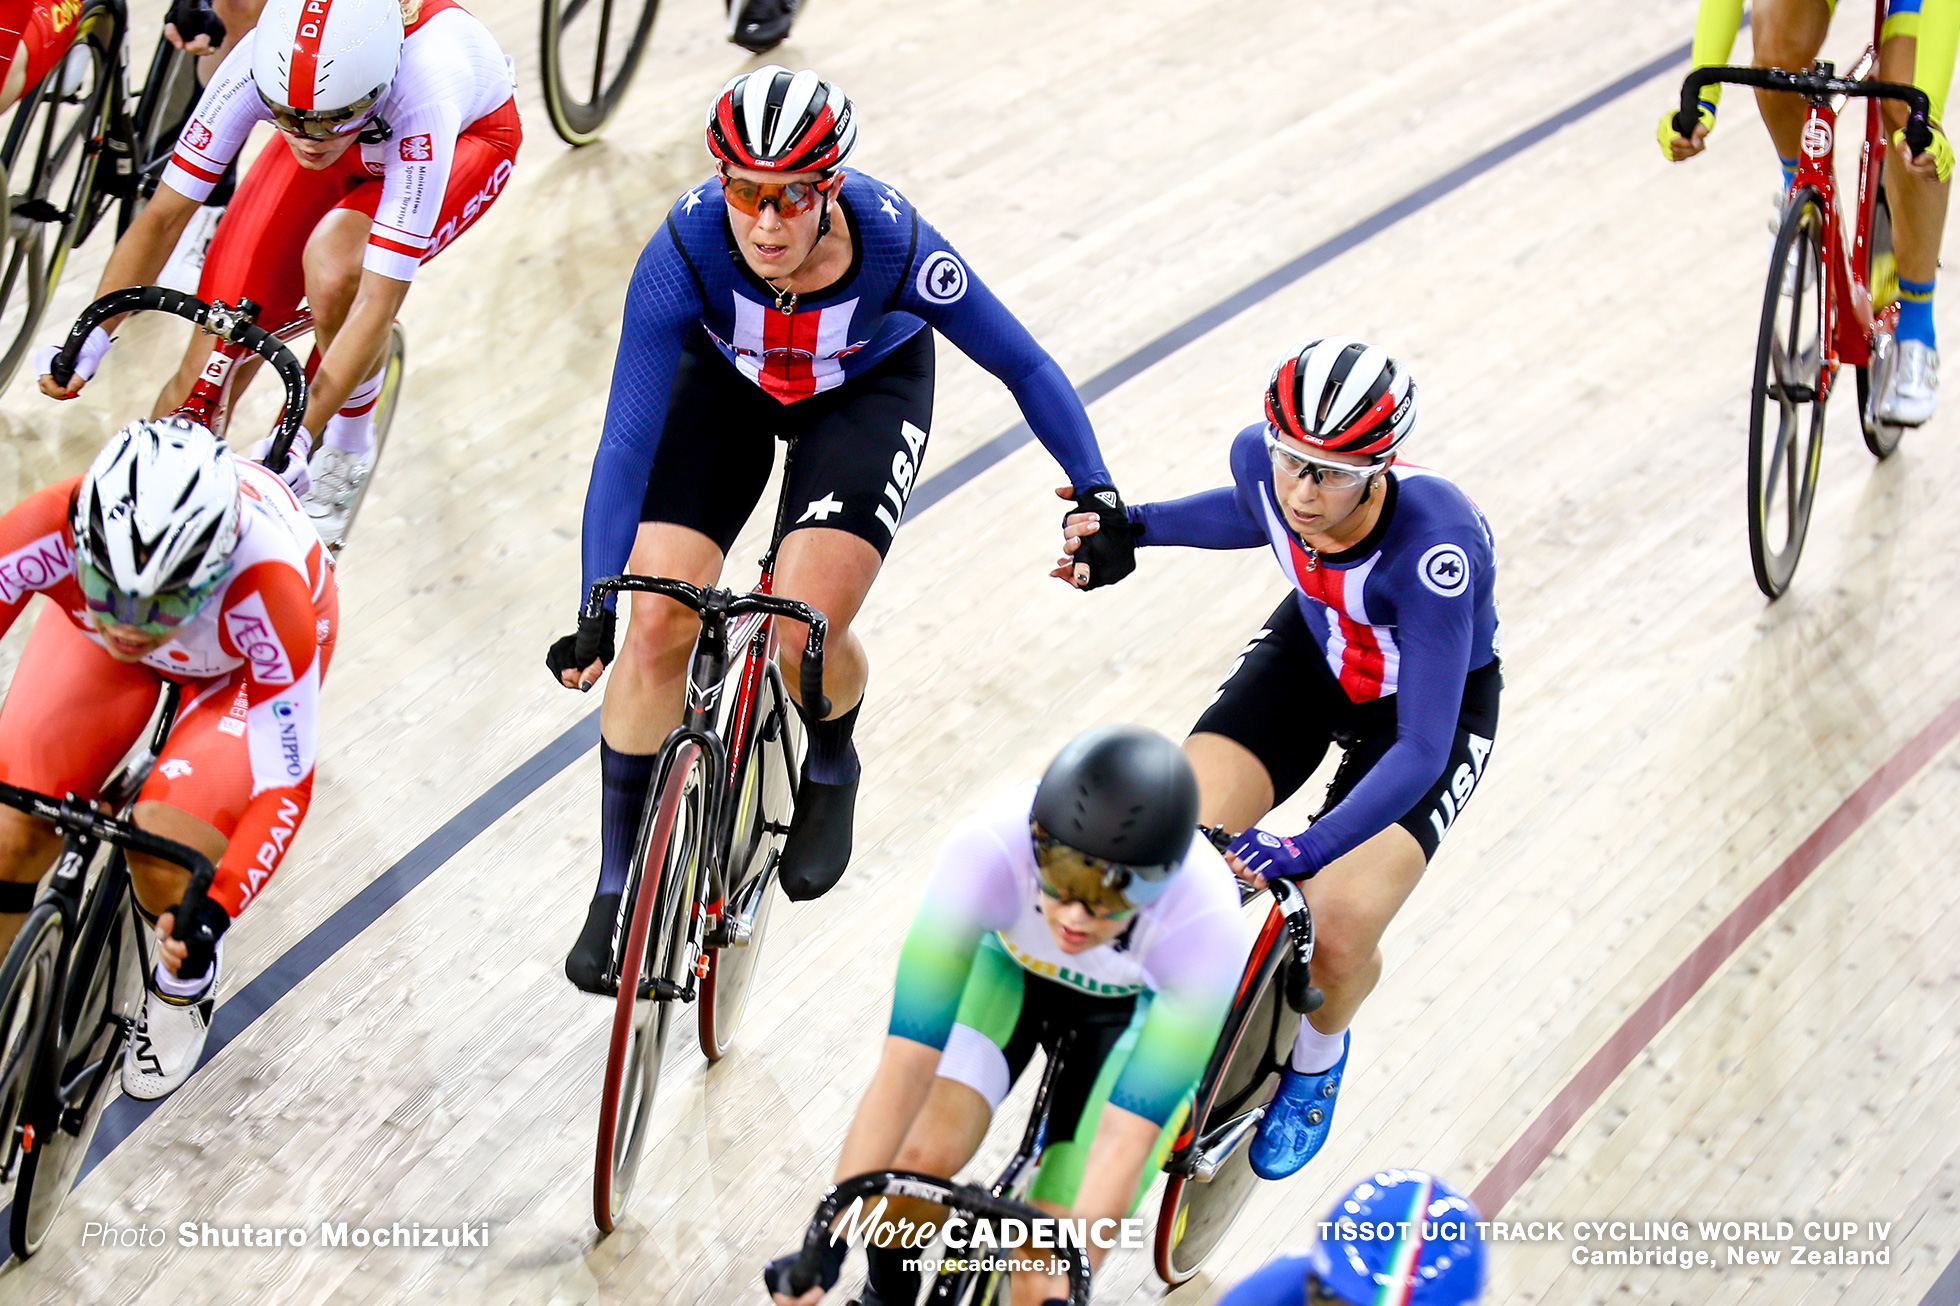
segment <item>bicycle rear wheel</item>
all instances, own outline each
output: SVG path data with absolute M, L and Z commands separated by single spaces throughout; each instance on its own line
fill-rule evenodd
M 82 929 L 71 957 L 61 1010 L 59 1065 L 30 1098 L 37 1146 L 24 1157 L 13 1203 L 10 1232 L 15 1252 L 25 1258 L 41 1248 L 84 1162 L 109 1094 L 107 1088 L 143 996 L 143 954 L 122 853 L 116 851 L 84 901 Z
M 1748 527 L 1752 566 L 1758 587 L 1772 600 L 1784 593 L 1797 566 L 1810 519 L 1821 456 L 1828 384 L 1823 269 L 1823 212 L 1816 191 L 1806 188 L 1789 201 L 1773 249 L 1762 312 L 1752 391 L 1748 456 Z
M 367 475 L 354 494 L 340 545 L 333 550 L 337 556 L 352 534 L 356 521 L 372 485 L 386 446 L 399 401 L 405 369 L 405 334 L 400 322 L 392 324 L 383 366 L 383 378 L 373 415 L 374 445 Z
M 55 1003 L 53 995 L 64 927 L 59 908 L 51 901 L 38 904 L 27 918 L 0 967 L 0 1177 L 13 1170 L 23 1140 L 19 1126 L 30 1122 L 28 1107 L 38 1057 Z
M 1227 1016 L 1213 1060 L 1194 1095 L 1190 1139 L 1172 1162 L 1189 1161 L 1192 1150 L 1223 1133 L 1273 1097 L 1282 1063 L 1290 1050 L 1300 1017 L 1284 1001 L 1284 977 L 1292 956 L 1275 910 L 1248 965 L 1257 976 Z M 1249 1163 L 1249 1134 L 1242 1135 L 1208 1180 L 1172 1169 L 1161 1199 L 1154 1246 L 1155 1269 L 1162 1280 L 1175 1287 L 1196 1275 L 1230 1230 L 1257 1182 Z M 1274 948 L 1287 949 L 1284 961 L 1271 956 Z
M 642 59 L 659 0 L 542 0 L 542 67 L 545 101 L 554 129 L 569 145 L 584 145 L 596 140 L 626 92 Z
M 1881 460 L 1895 452 L 1905 433 L 1905 427 L 1877 420 L 1872 411 L 1873 395 L 1882 390 L 1896 359 L 1894 332 L 1899 291 L 1889 200 L 1881 182 L 1867 239 L 1868 271 L 1875 325 L 1872 363 L 1856 369 L 1856 382 L 1861 428 L 1867 448 Z
M 116 42 L 116 13 L 105 6 L 93 6 L 82 13 L 70 51 L 15 106 L 0 148 L 0 168 L 10 183 L 10 212 L 6 231 L 0 235 L 0 388 L 10 382 L 34 341 L 53 286 L 59 281 L 70 249 L 86 225 L 95 202 L 98 154 L 89 145 L 105 133 L 114 73 L 110 54 Z
M 710 949 L 697 1012 L 699 1042 L 710 1063 L 719 1060 L 731 1047 L 755 974 L 772 904 L 776 898 L 775 877 L 780 851 L 794 810 L 793 784 L 801 763 L 801 720 L 789 706 L 773 666 L 764 666 L 750 721 L 750 739 L 741 756 L 733 785 L 733 810 L 722 909 L 726 936 L 729 920 L 748 919 L 747 938 Z
M 610 1232 L 624 1208 L 636 1176 L 654 1101 L 675 1000 L 692 962 L 689 934 L 709 835 L 710 777 L 706 754 L 692 741 L 681 744 L 671 757 L 643 824 L 633 883 L 629 885 L 630 920 L 619 965 L 619 987 L 604 1082 L 594 1181 L 594 1219 L 600 1230 Z

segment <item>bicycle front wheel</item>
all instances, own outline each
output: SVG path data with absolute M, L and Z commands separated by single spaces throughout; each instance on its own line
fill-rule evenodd
M 1873 411 L 1875 393 L 1883 388 L 1885 377 L 1896 363 L 1895 331 L 1899 286 L 1888 197 L 1881 181 L 1867 238 L 1868 272 L 1874 322 L 1872 363 L 1856 369 L 1856 381 L 1862 432 L 1868 450 L 1882 460 L 1895 452 L 1907 428 L 1878 420 Z
M 722 904 L 724 944 L 710 950 L 698 1008 L 698 1034 L 702 1051 L 712 1063 L 722 1058 L 732 1045 L 756 971 L 771 906 L 777 896 L 775 882 L 780 852 L 793 812 L 793 786 L 800 767 L 802 720 L 789 706 L 773 667 L 764 667 L 751 715 L 751 736 L 737 767 L 724 899 Z M 747 931 L 738 939 L 730 936 L 745 926 Z
M 108 1099 L 108 1080 L 119 1068 L 126 1028 L 134 1025 L 144 994 L 142 976 L 144 959 L 122 854 L 117 852 L 93 885 L 84 906 L 81 931 L 71 957 L 61 1009 L 58 1069 L 30 1101 L 37 1132 L 35 1149 L 24 1157 L 12 1210 L 11 1236 L 16 1253 L 29 1256 L 43 1244 L 79 1173 Z
M 546 106 L 555 131 L 570 145 L 584 145 L 596 140 L 626 92 L 642 59 L 659 0 L 542 0 L 542 68 Z
M 1290 1051 L 1300 1018 L 1284 1001 L 1284 979 L 1292 958 L 1271 965 L 1271 949 L 1288 947 L 1274 911 L 1250 963 L 1256 977 L 1228 1015 L 1213 1060 L 1194 1095 L 1190 1142 L 1180 1149 L 1161 1200 L 1154 1246 L 1155 1269 L 1162 1280 L 1174 1287 L 1196 1275 L 1229 1232 L 1257 1182 L 1249 1161 L 1250 1132 L 1233 1133 L 1232 1126 L 1273 1097 L 1283 1061 Z M 1224 1156 L 1211 1155 L 1209 1177 L 1187 1172 L 1208 1146 L 1215 1153 L 1230 1148 Z
M 638 1170 L 674 1009 L 693 961 L 690 932 L 708 837 L 710 778 L 707 758 L 696 743 L 686 742 L 671 757 L 644 819 L 629 896 L 633 902 L 619 966 L 619 986 L 604 1082 L 594 1181 L 594 1220 L 601 1231 L 610 1232 L 623 1211 Z
M 1797 566 L 1809 524 L 1820 464 L 1829 376 L 1823 278 L 1823 211 L 1816 192 L 1807 188 L 1789 200 L 1774 246 L 1765 292 L 1752 389 L 1748 455 L 1748 527 L 1752 566 L 1758 587 L 1772 600 L 1784 593 Z
M 96 6 L 81 15 L 70 51 L 15 106 L 0 148 L 0 169 L 9 181 L 11 209 L 6 230 L 0 237 L 0 388 L 10 382 L 34 341 L 52 289 L 60 279 L 69 251 L 86 224 L 95 201 L 98 154 L 91 145 L 104 134 L 114 76 L 110 54 L 116 38 L 116 14 L 106 6 Z
M 340 545 L 333 550 L 337 556 L 352 534 L 356 520 L 371 488 L 386 446 L 399 401 L 405 369 L 405 332 L 398 321 L 392 325 L 384 361 L 383 377 L 373 416 L 373 450 L 366 476 L 354 493 Z
M 31 1145 L 32 1139 L 24 1139 L 19 1128 L 27 1111 L 39 1054 L 55 1004 L 54 989 L 64 926 L 58 906 L 46 901 L 32 909 L 0 967 L 0 1179 L 13 1168 L 23 1141 Z

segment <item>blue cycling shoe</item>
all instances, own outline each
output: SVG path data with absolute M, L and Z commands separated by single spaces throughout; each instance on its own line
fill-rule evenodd
M 1345 1035 L 1341 1057 L 1331 1069 L 1318 1074 L 1304 1074 L 1284 1067 L 1279 1087 L 1256 1131 L 1248 1153 L 1252 1170 L 1262 1179 L 1279 1180 L 1298 1172 L 1321 1149 L 1328 1135 L 1351 1044 L 1351 1032 Z

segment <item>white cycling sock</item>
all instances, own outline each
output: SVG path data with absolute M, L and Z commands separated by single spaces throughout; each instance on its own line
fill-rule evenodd
M 356 387 L 343 405 L 328 422 L 323 439 L 323 444 L 357 456 L 368 454 L 373 445 L 373 415 L 385 373 L 385 366 Z
M 181 1000 L 194 1001 L 202 998 L 209 991 L 218 970 L 216 959 L 207 967 L 204 974 L 194 979 L 183 979 L 171 974 L 160 959 L 155 965 L 154 980 L 158 991 L 167 996 Z M 222 955 L 224 941 L 221 937 L 216 946 L 217 957 Z
M 1340 1059 L 1345 1045 L 1345 1030 L 1327 1035 L 1314 1028 L 1309 1020 L 1302 1019 L 1290 1058 L 1291 1068 L 1302 1074 L 1320 1074 L 1332 1069 Z

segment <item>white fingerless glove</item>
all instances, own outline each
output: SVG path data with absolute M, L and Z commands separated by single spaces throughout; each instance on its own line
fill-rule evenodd
M 115 340 L 99 325 L 85 338 L 77 359 L 71 385 L 77 380 L 84 382 L 91 380 Z M 60 352 L 60 346 L 50 345 L 42 348 L 36 355 L 36 373 L 40 376 L 52 376 L 53 361 Z
M 303 498 L 309 491 L 311 484 L 308 462 L 310 456 L 311 438 L 303 427 L 296 434 L 290 449 L 286 467 L 275 472 L 288 486 L 296 497 Z M 267 436 L 256 443 L 249 453 L 253 460 L 263 462 L 270 452 L 273 437 Z

